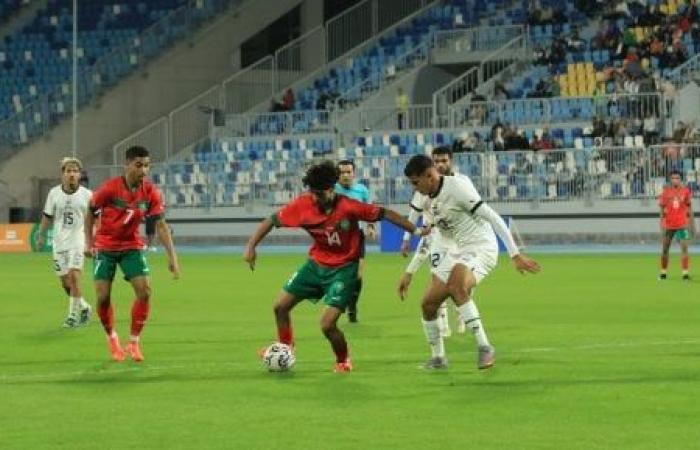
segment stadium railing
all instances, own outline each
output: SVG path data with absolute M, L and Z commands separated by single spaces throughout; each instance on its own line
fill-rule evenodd
M 399 128 L 399 112 L 395 106 L 389 106 L 387 107 L 367 107 L 357 108 L 345 114 L 341 120 L 336 119 L 336 130 L 341 133 L 354 134 L 363 131 L 373 131 L 396 130 Z M 416 130 L 433 128 L 433 110 L 431 104 L 425 104 L 423 105 L 410 105 L 403 118 L 401 125 L 402 130 Z
M 434 123 L 438 126 L 448 126 L 449 107 L 463 100 L 470 94 L 516 62 L 528 60 L 530 56 L 527 50 L 527 37 L 524 33 L 514 38 L 486 57 L 478 67 L 473 67 L 438 90 L 433 95 Z
M 225 97 L 225 111 L 227 114 L 236 113 L 243 113 L 274 95 L 275 89 L 275 61 L 271 54 L 255 63 L 245 68 L 223 81 L 222 86 Z
M 639 94 L 618 94 L 595 96 L 535 98 L 497 101 L 460 103 L 449 107 L 449 127 L 456 127 L 467 125 L 478 126 L 493 125 L 499 122 L 514 125 L 535 124 L 545 124 L 557 122 L 589 121 L 596 116 L 606 120 L 623 118 L 644 120 L 649 118 L 662 119 L 666 117 L 666 104 L 662 93 L 641 93 Z
M 695 80 L 700 80 L 700 52 L 684 63 L 672 70 L 666 77 L 679 89 L 686 85 L 689 82 Z
M 293 77 L 299 80 L 290 87 L 296 91 L 300 85 L 310 82 L 323 71 L 346 64 L 346 60 L 367 50 L 383 35 L 390 32 L 435 5 L 437 1 L 419 0 L 412 0 L 401 2 L 402 6 L 397 8 L 396 3 L 389 0 L 366 0 L 330 20 L 324 28 L 324 41 L 327 45 L 323 51 L 324 56 L 329 62 L 312 70 L 302 64 L 298 58 L 300 52 L 304 54 L 314 51 L 317 46 L 308 44 L 308 40 L 318 41 L 321 32 L 316 30 L 306 36 L 291 43 L 277 51 L 275 55 L 269 55 L 220 83 L 168 114 L 168 128 L 170 135 L 168 141 L 170 154 L 176 153 L 185 148 L 181 144 L 191 145 L 210 137 L 212 131 L 203 124 L 203 116 L 194 113 L 206 97 L 205 93 L 221 89 L 220 98 L 214 102 L 207 101 L 206 107 L 219 108 L 226 113 L 241 113 L 255 109 L 266 109 L 271 98 L 281 98 L 283 86 L 278 83 L 287 76 L 277 74 L 277 67 L 283 68 L 287 66 L 278 62 L 278 58 L 285 58 L 294 73 Z M 360 33 L 358 38 L 339 39 L 342 30 L 356 31 L 351 25 L 366 20 L 370 21 L 368 35 Z M 130 135 L 130 139 L 139 141 L 141 132 L 148 134 L 161 118 Z M 176 129 L 179 116 L 184 118 L 185 128 Z M 187 118 L 195 119 L 195 123 L 187 123 Z M 372 12 L 367 14 L 363 8 L 369 8 Z M 310 132 L 318 132 L 310 126 Z M 269 122 L 272 116 L 267 116 Z
M 389 0 L 366 0 L 345 11 L 325 24 L 314 29 L 277 50 L 273 56 L 272 94 L 257 99 L 257 103 L 248 109 L 267 110 L 271 98 L 282 98 L 286 89 L 290 88 L 295 92 L 312 83 L 314 79 L 333 68 L 344 66 L 349 58 L 353 58 L 375 45 L 380 37 L 407 23 L 413 18 L 434 6 L 438 2 L 425 0 L 408 0 L 397 3 Z M 238 75 L 235 75 L 225 82 L 226 98 L 246 97 L 246 92 L 235 92 L 247 89 L 245 84 L 230 82 Z M 341 33 L 350 33 L 351 37 L 344 39 L 338 38 Z M 364 23 L 368 21 L 367 26 L 350 27 L 350 24 Z M 234 112 L 244 112 L 238 107 L 226 106 Z M 262 64 L 259 60 L 255 65 Z
M 494 202 L 549 202 L 619 200 L 652 200 L 660 193 L 671 170 L 679 170 L 696 197 L 700 195 L 700 144 L 668 144 L 660 146 L 644 147 L 605 147 L 586 149 L 567 149 L 544 151 L 472 152 L 454 154 L 454 164 L 459 172 L 469 176 L 484 199 Z M 167 204 L 180 207 L 247 206 L 254 203 L 272 206 L 283 204 L 303 190 L 301 175 L 309 165 L 320 160 L 321 156 L 307 156 L 282 160 L 266 159 L 263 154 L 258 160 L 235 160 L 234 151 L 218 149 L 214 157 L 200 161 L 177 161 L 153 165 L 153 181 L 163 189 Z M 357 179 L 369 186 L 376 202 L 384 204 L 405 204 L 411 199 L 413 188 L 403 174 L 403 168 L 412 155 L 402 155 L 395 157 L 355 157 Z M 96 183 L 121 172 L 121 165 L 88 167 L 89 178 Z
M 443 30 L 438 30 L 433 33 L 433 41 L 432 46 L 435 51 L 465 52 L 482 51 L 493 51 L 500 48 L 519 36 L 527 33 L 523 25 L 507 25 L 498 27 L 476 27 L 463 29 Z
M 326 110 L 304 110 L 273 113 L 234 114 L 226 116 L 226 134 L 232 136 L 250 136 L 310 134 L 322 132 L 334 132 L 336 125 L 336 114 Z
M 113 155 L 113 163 L 118 165 L 123 163 L 125 151 L 131 146 L 138 145 L 146 147 L 149 151 L 153 162 L 160 162 L 167 161 L 170 156 L 168 152 L 169 147 L 169 121 L 164 117 L 152 123 L 146 128 L 138 132 L 131 135 L 114 145 L 112 149 Z
M 409 71 L 425 65 L 428 61 L 429 57 L 429 47 L 427 43 L 421 43 L 408 50 L 391 61 L 390 66 L 394 69 L 394 74 L 390 75 L 385 73 L 369 73 L 365 78 L 360 80 L 353 86 L 340 94 L 333 104 L 333 110 L 338 111 L 355 107 L 370 96 L 392 83 Z
M 221 85 L 215 85 L 195 98 L 177 108 L 168 115 L 169 127 L 169 138 L 168 143 L 172 149 L 183 149 L 200 141 L 202 136 L 210 136 L 214 129 L 215 114 L 222 109 L 223 90 Z

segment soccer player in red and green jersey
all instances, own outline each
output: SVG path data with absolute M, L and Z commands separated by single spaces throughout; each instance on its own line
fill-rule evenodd
M 670 172 L 670 185 L 664 188 L 658 199 L 661 216 L 662 250 L 660 280 L 666 280 L 670 246 L 674 238 L 678 240 L 681 248 L 681 256 L 682 276 L 685 281 L 690 280 L 689 269 L 688 243 L 695 231 L 695 227 L 691 203 L 692 195 L 689 188 L 683 185 L 680 171 L 674 170 Z
M 134 146 L 127 149 L 124 175 L 107 180 L 93 194 L 90 205 L 93 214 L 88 214 L 85 222 L 86 246 L 86 255 L 94 258 L 94 277 L 97 300 L 97 311 L 106 333 L 112 358 L 116 361 L 124 361 L 127 352 L 135 362 L 143 361 L 143 356 L 139 342 L 139 337 L 149 314 L 151 293 L 149 277 L 150 270 L 145 257 L 145 244 L 139 232 L 139 227 L 145 217 L 157 217 L 156 232 L 167 253 L 169 268 L 175 279 L 179 278 L 180 271 L 177 257 L 169 229 L 163 217 L 164 209 L 161 192 L 146 177 L 149 171 L 150 161 L 148 150 L 140 146 Z M 136 297 L 131 310 L 131 330 L 129 343 L 123 350 L 114 327 L 114 314 L 111 299 L 111 289 L 118 265 L 121 269 L 125 278 L 132 286 Z M 99 214 L 99 223 L 93 237 L 93 223 Z
M 359 221 L 376 222 L 383 218 L 416 235 L 428 234 L 428 230 L 419 229 L 397 212 L 370 204 L 366 204 L 335 193 L 334 187 L 338 179 L 338 169 L 331 161 L 311 166 L 302 180 L 309 191 L 299 196 L 269 218 L 263 220 L 249 240 L 244 252 L 244 260 L 254 269 L 256 258 L 256 247 L 274 227 L 293 227 L 302 228 L 310 234 L 314 242 L 309 251 L 309 260 L 291 276 L 276 299 L 274 306 L 279 341 L 290 346 L 294 345 L 290 311 L 305 298 L 315 302 L 322 298 L 326 307 L 321 319 L 321 330 L 330 343 L 336 357 L 335 372 L 347 372 L 352 370 L 347 343 L 343 333 L 337 326 L 338 319 L 348 306 L 354 293 L 362 242 Z

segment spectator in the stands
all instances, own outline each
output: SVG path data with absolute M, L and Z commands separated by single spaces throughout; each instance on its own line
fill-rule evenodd
M 622 38 L 622 42 L 625 48 L 629 48 L 637 46 L 637 36 L 633 27 L 627 27 L 624 32 Z
M 397 121 L 398 129 L 404 129 L 408 126 L 407 121 L 408 121 L 409 105 L 409 99 L 403 88 L 399 87 L 397 93 L 395 100 L 396 105 Z
M 507 128 L 498 120 L 493 126 L 491 130 L 491 143 L 492 141 L 494 151 L 499 151 L 505 149 L 505 144 L 504 135 Z
M 591 137 L 604 137 L 607 133 L 607 126 L 605 121 L 600 116 L 596 116 L 593 120 L 592 125 L 592 130 Z
M 538 44 L 535 48 L 533 52 L 534 59 L 536 64 L 540 65 L 544 65 L 549 63 L 549 56 L 547 50 L 542 46 Z
M 550 64 L 559 64 L 565 62 L 567 50 L 566 45 L 566 41 L 556 36 L 553 40 L 550 53 Z
M 526 150 L 530 148 L 530 145 L 522 129 L 518 129 L 510 128 L 508 132 L 504 138 L 504 144 L 505 150 Z
M 284 107 L 286 111 L 290 111 L 294 110 L 295 102 L 295 96 L 293 90 L 289 87 L 285 92 L 282 102 Z
M 273 113 L 286 111 L 285 110 L 284 105 L 276 100 L 275 98 L 271 99 L 269 112 Z
M 479 134 L 475 132 L 474 134 L 465 133 L 454 141 L 453 144 L 452 149 L 454 153 L 459 153 L 477 151 L 485 151 L 485 145 L 481 139 Z
M 511 97 L 509 93 L 503 84 L 499 82 L 498 81 L 495 85 L 494 90 L 494 96 L 493 100 L 496 101 L 500 101 L 507 100 Z
M 660 134 L 658 128 L 657 121 L 654 117 L 650 116 L 645 118 L 643 122 L 643 133 L 644 141 L 646 145 L 654 145 L 658 144 Z
M 578 27 L 574 27 L 571 34 L 567 40 L 567 46 L 569 51 L 574 52 L 579 52 L 585 50 L 586 42 L 580 36 L 579 32 Z

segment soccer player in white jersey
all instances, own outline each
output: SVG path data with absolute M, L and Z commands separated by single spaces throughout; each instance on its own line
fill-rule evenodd
M 87 213 L 92 192 L 79 184 L 81 175 L 82 165 L 78 159 L 66 157 L 61 162 L 62 180 L 61 184 L 52 188 L 47 197 L 36 243 L 39 248 L 44 246 L 46 230 L 53 224 L 53 257 L 55 273 L 59 278 L 66 293 L 69 297 L 69 312 L 62 326 L 72 328 L 87 324 L 91 314 L 91 307 L 83 298 L 80 285 L 80 276 L 83 268 L 85 239 L 84 230 L 84 220 Z
M 448 297 L 452 298 L 460 313 L 472 330 L 477 343 L 478 351 L 477 368 L 482 369 L 490 368 L 495 363 L 495 350 L 488 339 L 475 304 L 471 300 L 472 290 L 497 265 L 498 245 L 495 233 L 502 239 L 517 270 L 522 273 L 537 273 L 540 269 L 538 263 L 521 254 L 503 219 L 483 201 L 468 177 L 445 176 L 438 172 L 431 158 L 425 155 L 415 155 L 406 166 L 404 172 L 416 190 L 430 198 L 430 208 L 434 226 L 438 229 L 439 251 L 430 255 L 432 276 L 431 283 L 424 294 L 422 302 L 423 324 L 426 337 L 431 348 L 431 357 L 423 367 L 430 369 L 438 369 L 447 367 L 443 338 L 440 334 L 437 318 L 438 308 Z M 398 287 L 400 296 L 404 299 L 408 285 L 403 277 Z
M 407 285 L 411 282 L 412 277 L 428 257 L 430 252 L 432 237 L 428 235 L 420 240 L 413 257 L 406 268 L 403 276 Z M 415 191 L 410 203 L 409 221 L 416 223 L 419 217 L 423 216 L 424 225 L 432 223 L 431 214 L 429 208 L 429 197 Z M 462 176 L 457 174 L 452 165 L 452 150 L 445 146 L 439 146 L 432 151 L 432 158 L 436 168 L 440 174 L 447 175 Z M 447 337 L 451 336 L 447 303 L 443 301 L 438 311 L 438 321 L 441 337 Z M 401 248 L 402 256 L 407 257 L 409 252 L 411 235 L 404 232 Z M 463 334 L 466 330 L 466 324 L 459 313 L 457 319 L 458 333 Z M 441 253 L 438 249 L 432 253 Z M 438 233 L 437 228 L 431 233 Z

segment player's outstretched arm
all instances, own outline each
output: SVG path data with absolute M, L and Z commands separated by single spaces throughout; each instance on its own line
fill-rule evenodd
M 390 209 L 384 209 L 384 218 L 393 224 L 415 235 L 420 236 L 425 236 L 430 234 L 430 229 L 425 227 L 420 228 L 416 227 L 416 225 L 412 223 L 402 215 L 395 211 Z
M 523 273 L 527 272 L 532 273 L 536 273 L 540 271 L 540 267 L 537 262 L 520 253 L 520 250 L 515 242 L 511 233 L 506 224 L 498 213 L 494 211 L 491 207 L 482 202 L 473 213 L 479 216 L 489 222 L 496 233 L 504 243 L 509 254 L 518 272 Z
M 266 218 L 260 223 L 255 231 L 249 239 L 245 248 L 243 258 L 249 265 L 251 270 L 254 270 L 257 255 L 256 252 L 256 247 L 267 235 L 273 229 L 274 225 L 270 218 Z
M 156 234 L 158 239 L 165 248 L 168 258 L 168 267 L 173 276 L 174 280 L 180 278 L 180 271 L 178 259 L 170 230 L 164 218 L 160 217 L 156 223 Z
M 407 231 L 405 231 L 403 237 L 400 249 L 401 253 L 403 257 L 407 257 L 410 252 L 410 244 L 411 234 Z M 416 224 L 420 216 L 419 212 L 412 208 L 410 208 L 408 219 L 409 222 Z

